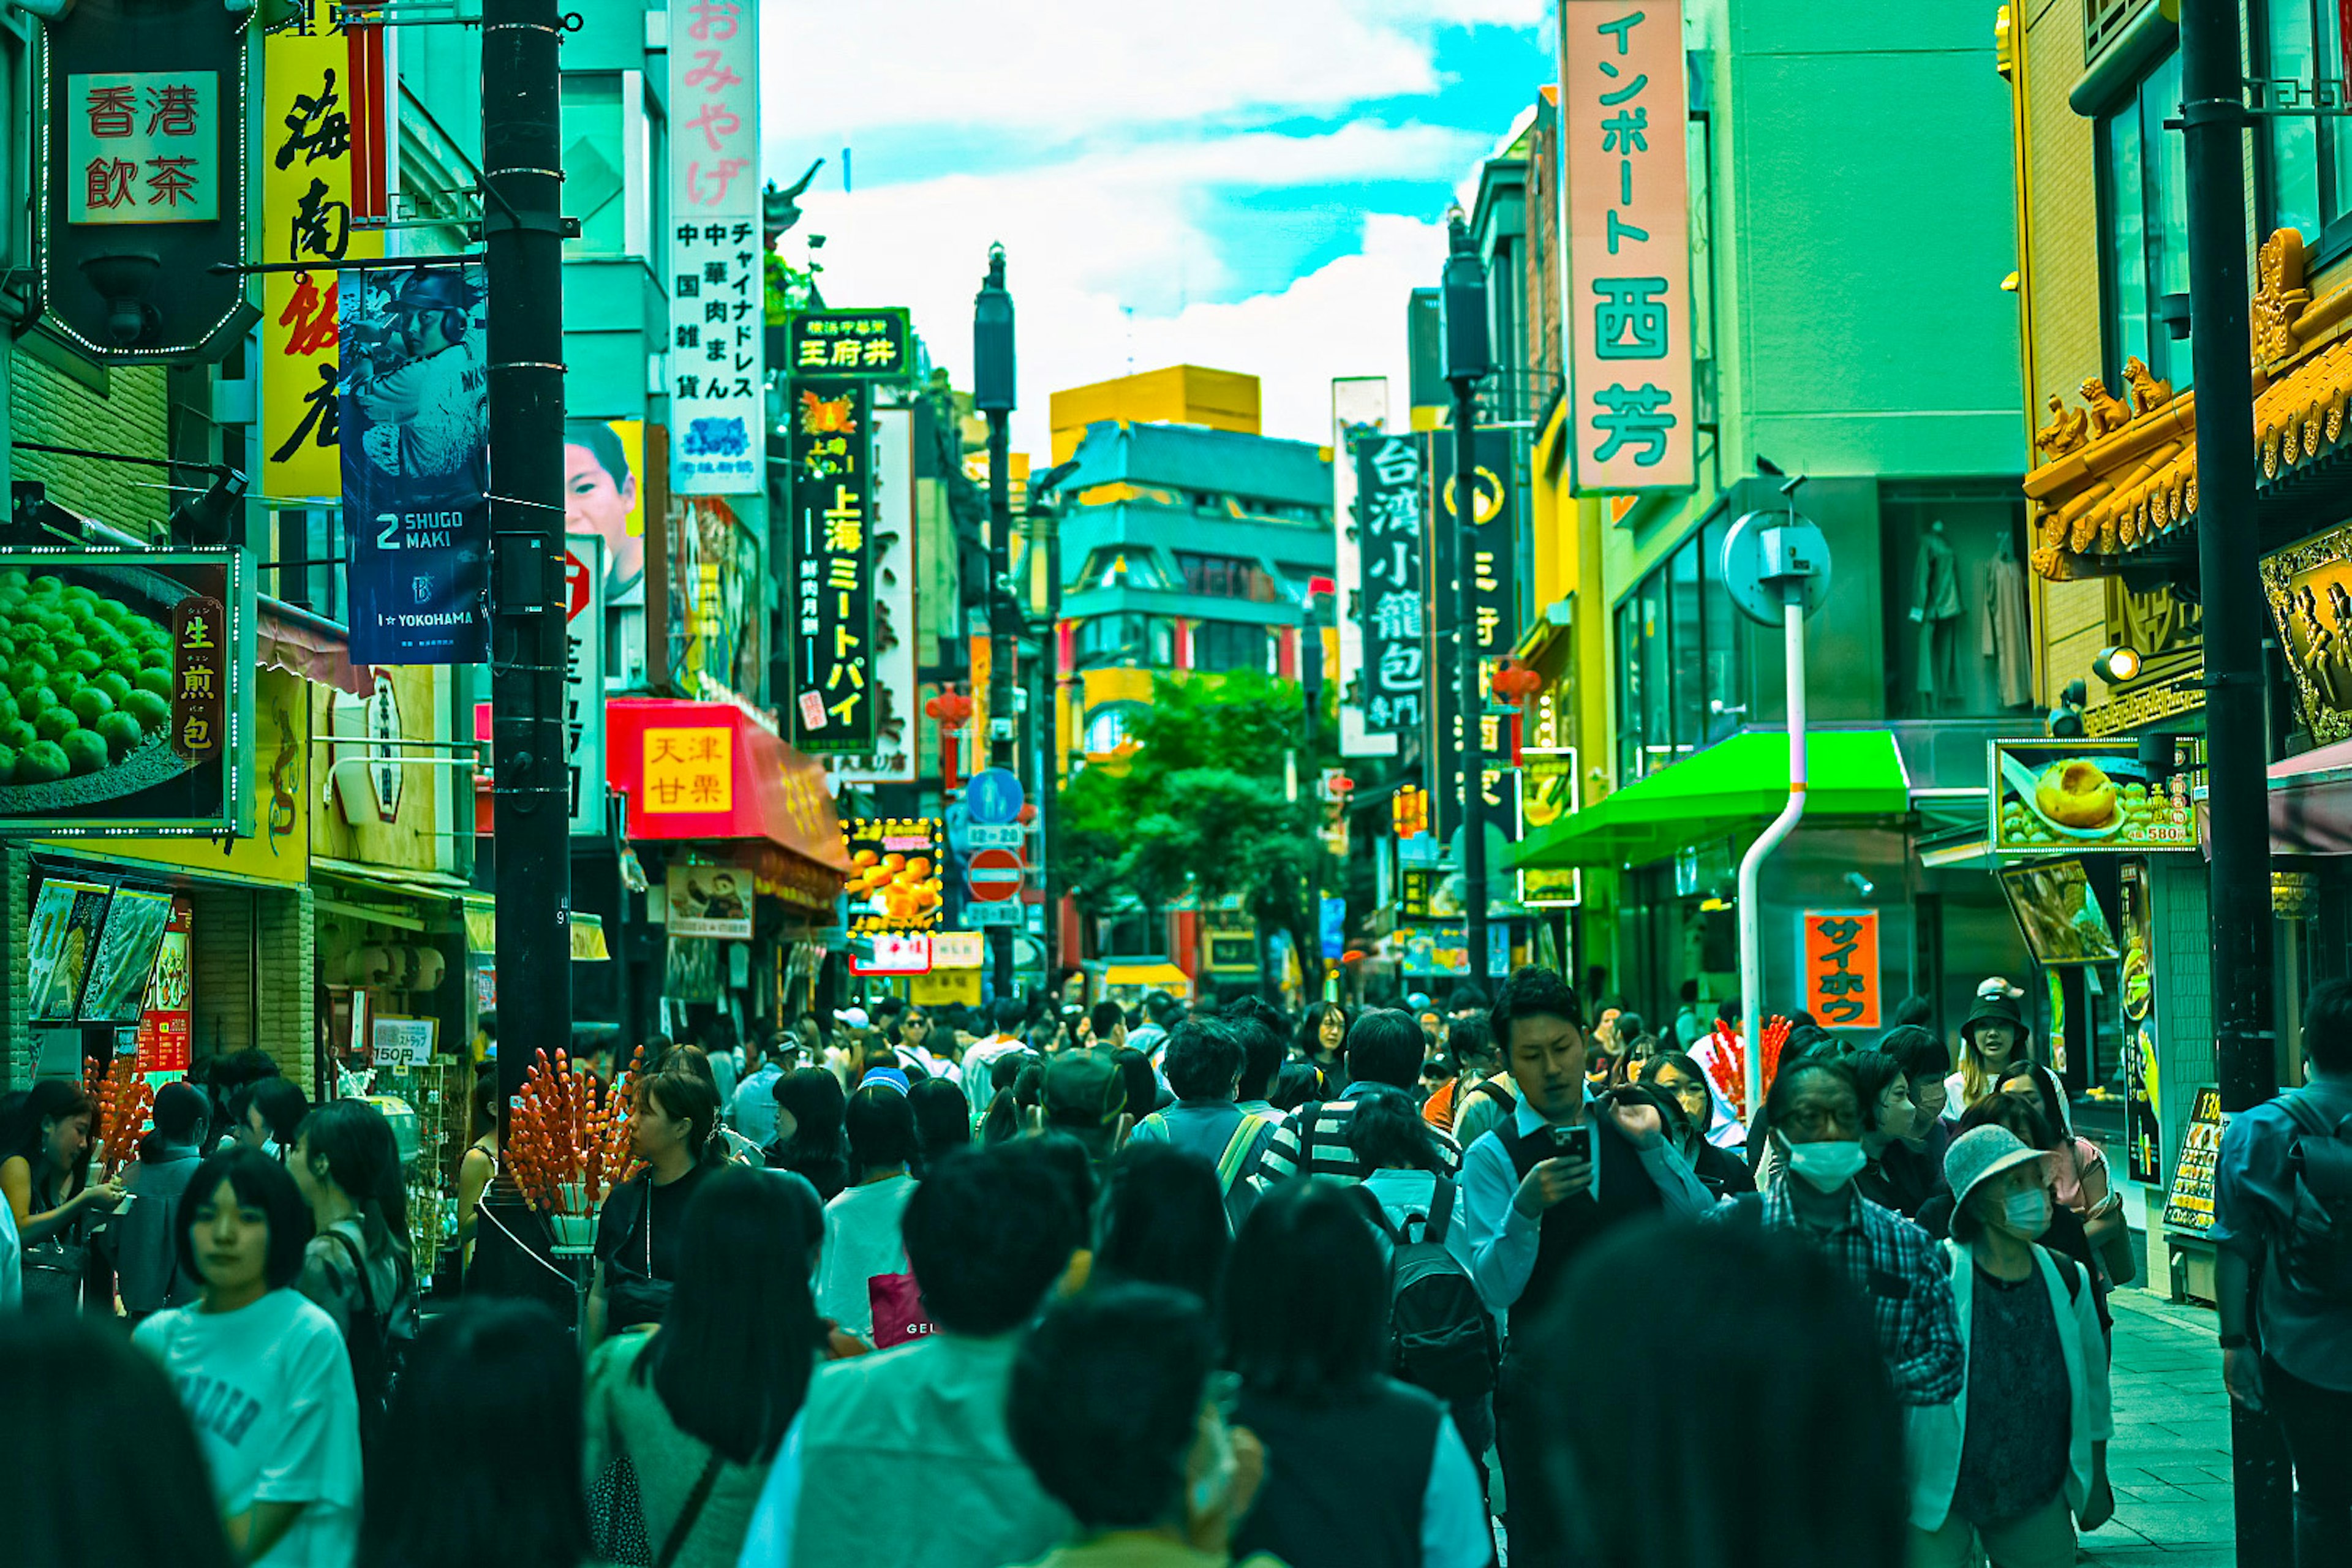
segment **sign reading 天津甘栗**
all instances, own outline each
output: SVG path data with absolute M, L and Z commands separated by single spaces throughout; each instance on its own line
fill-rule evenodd
M 1694 405 L 1685 124 L 1687 110 L 1682 0 L 1560 0 L 1560 156 L 1568 237 L 1566 314 L 1571 348 L 1570 451 L 1574 489 L 1580 493 L 1684 489 L 1695 485 L 1697 413 Z
M 759 59 L 756 6 L 748 0 L 690 0 L 671 12 L 668 48 L 670 334 L 667 355 L 672 416 L 671 489 L 679 496 L 752 495 L 763 489 L 765 324 L 760 168 Z
M 1426 723 L 1427 630 L 1430 572 L 1423 500 L 1423 437 L 1368 433 L 1356 437 L 1358 538 L 1360 542 L 1363 708 L 1367 731 L 1407 734 Z
M 791 384 L 790 491 L 791 692 L 777 694 L 789 713 L 793 744 L 805 752 L 871 752 L 877 731 L 870 386 L 866 382 L 794 380 Z

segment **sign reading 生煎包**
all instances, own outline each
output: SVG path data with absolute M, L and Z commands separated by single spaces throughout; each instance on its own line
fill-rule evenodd
M 1363 699 L 1366 730 L 1375 732 L 1411 733 L 1427 720 L 1425 623 L 1430 578 L 1423 507 L 1423 437 L 1366 433 L 1355 439 Z
M 1694 402 L 1685 127 L 1687 109 L 1682 0 L 1560 0 L 1561 163 L 1568 229 L 1568 315 L 1571 347 L 1570 449 L 1573 488 L 1578 493 L 1686 489 L 1695 484 L 1698 416 Z
M 788 535 L 792 691 L 777 695 L 789 713 L 793 743 L 805 752 L 868 752 L 874 746 L 877 704 L 876 695 L 870 389 L 866 382 L 795 381 L 792 384 Z
M 672 413 L 671 490 L 679 495 L 753 495 L 763 489 L 765 324 L 760 168 L 759 58 L 756 6 L 748 0 L 690 0 L 671 12 L 668 45 L 670 335 L 667 355 Z
M 856 310 L 805 310 L 790 313 L 785 322 L 786 374 L 795 377 L 904 379 L 913 374 L 911 312 L 905 308 Z
M 1808 910 L 1803 913 L 1801 955 L 1804 973 L 1802 1006 L 1825 1027 L 1875 1029 L 1881 1026 L 1881 987 L 1878 912 L 1867 910 Z

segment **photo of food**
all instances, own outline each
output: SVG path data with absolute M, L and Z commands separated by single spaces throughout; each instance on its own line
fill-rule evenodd
M 89 966 L 79 1014 L 85 1021 L 134 1023 L 140 1018 L 157 951 L 173 906 L 169 892 L 127 888 L 117 889 L 109 910 L 96 956 Z
M 2187 768 L 2176 768 L 2153 778 L 2136 742 L 2037 741 L 1992 742 L 1993 848 L 2003 852 L 2176 849 L 2194 847 L 2196 829 Z
M 2063 859 L 2011 868 L 2000 872 L 2000 883 L 2034 960 L 2047 967 L 2114 962 L 2121 955 L 2115 931 L 2090 883 L 2086 865 L 2080 859 Z
M 944 906 L 940 823 L 932 818 L 853 819 L 844 823 L 844 834 L 852 866 L 845 889 L 851 931 L 861 933 L 881 931 L 928 931 L 939 925 Z
M 28 991 L 32 1019 L 38 1021 L 74 1020 L 112 889 L 108 885 L 53 878 L 43 882 L 32 913 L 28 946 Z

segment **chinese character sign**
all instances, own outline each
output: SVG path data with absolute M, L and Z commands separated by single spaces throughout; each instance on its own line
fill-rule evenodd
M 680 495 L 747 495 L 762 489 L 765 327 L 760 199 L 757 8 L 748 0 L 688 0 L 672 10 L 668 54 L 670 132 L 669 249 L 670 337 L 667 351 L 672 438 L 671 486 Z
M 870 752 L 877 734 L 877 686 L 871 403 L 867 382 L 793 381 L 790 451 L 790 612 L 792 692 L 778 695 L 789 710 L 794 744 L 805 752 Z
M 944 823 L 937 817 L 845 819 L 841 826 L 851 868 L 844 889 L 849 929 L 856 933 L 932 930 L 940 923 L 943 905 Z
M 1689 489 L 1696 480 L 1689 273 L 1688 177 L 1685 161 L 1686 82 L 1680 0 L 1561 0 L 1560 142 L 1567 208 L 1573 479 L 1579 493 Z
M 192 70 L 72 75 L 68 80 L 67 167 L 68 222 L 77 225 L 134 225 L 209 222 L 220 216 L 224 174 L 217 153 L 221 109 L 217 73 Z
M 648 727 L 643 731 L 643 812 L 653 815 L 727 813 L 733 811 L 733 731 L 727 726 Z
M 1803 1007 L 1825 1027 L 1877 1029 L 1881 1021 L 1881 977 L 1879 963 L 1879 915 L 1874 910 L 1806 911 L 1802 917 Z
M 1359 606 L 1362 626 L 1362 704 L 1368 731 L 1409 734 L 1427 721 L 1427 619 L 1430 581 L 1423 479 L 1423 437 L 1366 434 L 1353 443 L 1357 470 L 1357 523 L 1360 564 Z
M 381 231 L 357 229 L 353 224 L 354 132 L 359 121 L 352 100 L 350 37 L 332 19 L 330 0 L 313 0 L 295 23 L 263 38 L 265 103 L 262 123 L 260 262 L 310 262 L 318 271 L 265 273 L 262 281 L 262 320 L 258 322 L 263 489 L 273 497 L 337 499 L 342 480 L 337 385 L 341 376 L 339 262 L 383 256 Z
M 1485 659 L 1498 659 L 1511 653 L 1517 640 L 1514 457 L 1511 432 L 1482 429 L 1476 435 L 1476 470 L 1467 533 L 1461 531 L 1461 487 L 1455 482 L 1454 442 L 1450 436 L 1432 443 L 1434 487 L 1444 526 L 1453 531 L 1454 552 L 1467 548 L 1466 568 L 1473 577 L 1477 653 Z M 1448 609 L 1458 601 L 1447 599 Z
M 478 264 L 343 272 L 338 279 L 342 377 L 338 389 L 342 489 L 349 541 L 350 648 L 354 661 L 371 664 L 467 664 L 488 658 L 488 578 L 489 553 L 486 273 Z
M 913 375 L 910 311 L 901 308 L 866 310 L 796 311 L 787 317 L 785 331 L 786 353 L 785 373 L 794 376 L 898 380 Z
M 917 576 L 913 414 L 908 407 L 874 410 L 873 544 L 875 746 L 867 755 L 842 755 L 828 759 L 827 771 L 846 784 L 913 783 L 917 775 L 916 716 L 918 710 L 916 590 Z

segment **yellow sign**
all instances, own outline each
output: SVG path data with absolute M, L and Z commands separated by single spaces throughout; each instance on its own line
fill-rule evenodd
M 909 976 L 910 999 L 917 1006 L 934 1007 L 951 1005 L 978 1005 L 982 1000 L 982 976 L 979 968 L 936 971 Z
M 645 797 L 642 809 L 649 814 L 704 814 L 732 811 L 732 730 L 723 726 L 648 728 L 643 731 Z
M 383 255 L 381 233 L 353 227 L 352 87 L 348 35 L 333 22 L 331 0 L 308 0 L 297 22 L 262 40 L 265 96 L 258 261 L 316 263 L 318 271 L 265 273 L 259 338 L 263 490 L 273 497 L 340 499 L 342 478 L 334 390 L 340 372 L 338 263 Z

